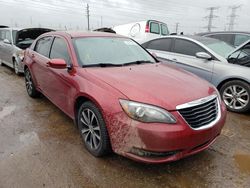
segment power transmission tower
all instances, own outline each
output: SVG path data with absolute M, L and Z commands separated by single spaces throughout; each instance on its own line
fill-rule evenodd
M 231 31 L 234 29 L 235 21 L 235 20 L 238 15 L 236 15 L 237 8 L 238 9 L 242 6 L 240 5 L 235 5 L 233 6 L 228 7 L 231 9 L 231 14 L 229 16 L 230 20 L 228 26 L 229 24 L 228 30 Z
M 219 7 L 209 7 L 205 10 L 209 10 L 209 12 L 210 12 L 208 16 L 207 16 L 203 18 L 208 19 L 208 25 L 204 28 L 207 28 L 207 31 L 210 32 L 211 32 L 211 29 L 216 27 L 213 26 L 213 22 L 214 18 L 218 18 L 218 16 L 214 15 L 214 11 L 219 9 Z
M 178 34 L 179 24 L 177 21 L 176 25 L 176 29 L 175 27 L 176 34 Z
M 87 24 L 88 28 L 87 26 L 88 32 L 90 30 L 89 17 L 90 17 L 89 10 L 89 4 L 87 4 L 87 10 L 86 8 L 87 16 L 87 22 L 88 26 Z

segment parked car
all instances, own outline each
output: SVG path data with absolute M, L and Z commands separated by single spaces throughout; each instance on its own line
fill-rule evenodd
M 223 31 L 219 32 L 215 32 L 199 33 L 196 35 L 202 36 L 209 37 L 221 40 L 230 44 L 233 46 L 237 47 L 249 40 L 250 40 L 250 32 L 234 31 Z
M 16 74 L 18 75 L 23 72 L 23 66 L 21 62 L 23 57 L 24 50 L 31 45 L 34 40 L 35 39 L 40 35 L 46 32 L 52 31 L 51 29 L 41 28 L 30 28 L 26 29 L 10 28 L 0 28 L 0 65 L 4 64 L 14 69 Z
M 216 39 L 197 36 L 170 36 L 164 38 L 153 40 L 143 44 L 143 46 L 162 60 L 172 60 L 167 62 L 191 72 L 210 82 L 217 87 L 220 92 L 224 102 L 229 110 L 235 112 L 244 112 L 249 111 L 250 107 L 250 68 L 249 70 L 250 62 L 249 53 L 250 45 L 249 47 L 250 41 L 237 48 L 235 48 L 224 42 Z
M 116 33 L 112 28 L 102 27 L 104 28 L 99 28 L 92 31 L 104 32 L 107 32 L 116 34 Z
M 164 23 L 159 21 L 153 20 L 145 20 L 147 21 L 135 22 L 131 23 L 122 25 L 120 25 L 113 27 L 113 30 L 118 34 L 126 36 L 131 38 L 138 42 L 140 44 L 152 39 L 159 38 L 164 36 L 169 35 L 169 30 L 167 24 Z
M 64 112 L 73 119 L 78 127 L 84 143 L 88 151 L 95 156 L 102 156 L 112 150 L 119 154 L 135 160 L 150 163 L 158 163 L 172 161 L 197 153 L 209 147 L 220 133 L 226 118 L 226 108 L 214 86 L 192 74 L 168 66 L 157 61 L 152 55 L 131 39 L 116 34 L 97 32 L 88 33 L 62 32 L 53 32 L 44 34 L 34 41 L 30 48 L 26 50 L 24 59 L 25 81 L 27 91 L 30 97 L 38 97 L 41 92 Z

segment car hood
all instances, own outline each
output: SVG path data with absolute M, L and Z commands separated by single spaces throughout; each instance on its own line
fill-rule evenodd
M 159 63 L 156 64 L 140 65 L 121 67 L 93 68 L 87 68 L 86 71 L 104 82 L 108 84 L 112 87 L 120 91 L 123 95 L 127 96 L 129 100 L 160 106 L 168 110 L 176 110 L 176 106 L 182 104 L 208 96 L 215 92 L 215 90 L 213 86 L 207 82 L 190 73 L 184 71 L 170 66 Z

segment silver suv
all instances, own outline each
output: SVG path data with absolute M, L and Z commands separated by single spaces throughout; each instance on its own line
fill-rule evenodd
M 24 54 L 24 50 L 30 46 L 34 40 L 35 39 L 42 34 L 48 32 L 52 31 L 54 30 L 43 28 L 30 28 L 26 29 L 14 28 L 9 28 L 5 27 L 7 28 L 0 28 L 0 65 L 4 64 L 14 69 L 16 74 L 18 75 L 23 72 L 23 67 L 22 62 L 21 64 Z

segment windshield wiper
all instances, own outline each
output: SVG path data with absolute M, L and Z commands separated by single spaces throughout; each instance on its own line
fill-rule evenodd
M 83 69 L 85 67 L 115 67 L 124 66 L 122 64 L 118 64 L 106 63 L 96 63 L 98 64 L 94 64 L 82 65 Z
M 122 64 L 122 66 L 132 65 L 135 64 L 139 64 L 137 65 L 141 64 L 148 63 L 154 64 L 156 62 L 142 60 L 137 60 L 139 61 L 135 61 L 127 63 Z

